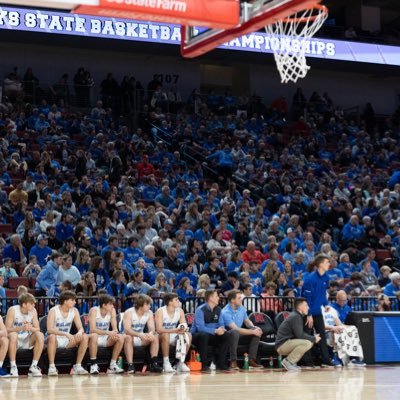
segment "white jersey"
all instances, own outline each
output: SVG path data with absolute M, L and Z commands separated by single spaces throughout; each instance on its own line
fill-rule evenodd
M 109 331 L 110 328 L 111 314 L 110 312 L 106 312 L 108 313 L 103 317 L 101 314 L 100 307 L 98 306 L 93 308 L 97 309 L 96 310 L 96 318 L 95 322 L 96 326 L 96 329 L 104 331 Z
M 54 306 L 55 310 L 55 328 L 60 331 L 66 333 L 70 333 L 75 314 L 75 308 L 71 308 L 68 313 L 67 317 L 65 319 L 63 316 L 60 309 L 60 305 Z
M 133 307 L 128 310 L 126 310 L 131 312 L 131 329 L 136 332 L 139 333 L 143 333 L 147 323 L 149 319 L 152 315 L 152 311 L 148 311 L 143 314 L 140 318 L 137 314 L 136 309 Z
M 13 328 L 23 327 L 25 323 L 27 323 L 32 324 L 35 313 L 33 310 L 25 314 L 21 312 L 21 309 L 19 305 L 15 305 L 10 308 L 10 309 L 14 309 L 14 315 Z M 19 331 L 18 334 L 20 336 L 26 336 L 30 335 L 31 332 L 25 331 Z
M 176 328 L 180 320 L 180 314 L 181 309 L 180 308 L 176 308 L 172 319 L 169 315 L 167 311 L 167 306 L 163 306 L 162 308 L 161 306 L 162 311 L 163 321 L 163 328 L 167 330 Z

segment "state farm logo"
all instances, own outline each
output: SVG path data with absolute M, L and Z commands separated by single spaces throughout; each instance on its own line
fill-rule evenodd
M 106 3 L 112 4 L 116 4 L 126 6 L 139 6 L 156 9 L 165 10 L 183 13 L 187 11 L 187 1 L 169 0 L 106 0 Z

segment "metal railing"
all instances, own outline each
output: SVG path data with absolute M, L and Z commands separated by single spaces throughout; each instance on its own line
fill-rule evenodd
M 250 312 L 263 312 L 271 316 L 273 316 L 283 311 L 292 311 L 295 298 L 291 297 L 275 296 L 277 297 L 245 297 L 243 300 L 244 307 Z M 355 297 L 349 300 L 348 304 L 353 311 L 377 311 L 378 301 L 376 297 Z M 47 314 L 49 309 L 58 303 L 58 298 L 50 297 L 36 297 L 36 308 L 39 318 Z M 77 297 L 76 307 L 81 314 L 87 314 L 91 307 L 98 305 L 98 297 Z M 204 303 L 204 299 L 193 297 L 181 301 L 182 307 L 185 313 L 194 313 L 198 306 Z M 125 298 L 115 298 L 115 306 L 117 313 L 123 312 L 134 305 L 135 296 Z M 2 312 L 4 316 L 9 307 L 18 304 L 18 298 L 4 298 L 2 306 Z M 150 309 L 154 312 L 165 304 L 162 297 L 152 298 L 153 302 Z M 390 311 L 400 311 L 399 300 L 395 297 L 390 297 Z M 225 306 L 227 302 L 226 297 L 220 297 L 220 306 Z M 335 298 L 330 300 L 335 303 Z

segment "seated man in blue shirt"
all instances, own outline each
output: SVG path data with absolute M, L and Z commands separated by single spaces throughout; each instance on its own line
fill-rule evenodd
M 247 315 L 246 309 L 242 304 L 242 293 L 237 290 L 233 290 L 228 293 L 227 299 L 228 303 L 222 310 L 222 316 L 225 328 L 229 330 L 230 364 L 230 369 L 239 369 L 237 362 L 237 350 L 238 344 L 249 344 L 249 368 L 262 368 L 262 365 L 257 364 L 256 358 L 260 339 L 263 333 L 261 329 L 253 325 Z
M 396 296 L 400 293 L 400 273 L 396 272 L 394 272 L 388 277 L 391 279 L 391 283 L 385 286 L 384 290 L 384 294 L 387 296 L 391 297 Z
M 206 371 L 210 370 L 208 359 L 208 345 L 212 345 L 214 348 L 214 354 L 216 357 L 216 369 L 225 370 L 227 369 L 226 361 L 229 344 L 227 331 L 224 326 L 224 322 L 222 316 L 222 311 L 218 304 L 219 304 L 219 298 L 217 290 L 207 290 L 205 293 L 205 299 L 206 303 L 197 308 L 195 314 L 193 323 L 191 330 L 194 345 L 195 345 L 199 352 L 202 364 L 202 370 Z

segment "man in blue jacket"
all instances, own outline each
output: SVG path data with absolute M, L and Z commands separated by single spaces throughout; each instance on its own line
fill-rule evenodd
M 394 273 L 390 274 L 391 283 L 385 286 L 384 290 L 384 294 L 388 296 L 397 296 L 400 292 L 400 273 L 396 272 L 392 272 Z
M 40 292 L 38 295 L 40 296 L 47 295 L 48 291 L 55 288 L 57 284 L 58 272 L 59 267 L 62 262 L 62 254 L 57 252 L 53 252 L 53 253 L 50 257 L 50 259 L 46 265 L 39 274 L 36 281 L 36 290 Z
M 206 303 L 197 308 L 195 314 L 193 323 L 191 328 L 191 332 L 193 336 L 193 344 L 195 345 L 199 352 L 202 364 L 202 370 L 207 371 L 210 369 L 207 357 L 208 351 L 208 345 L 213 345 L 216 357 L 216 365 L 217 369 L 223 370 L 227 369 L 226 361 L 229 344 L 227 331 L 224 326 L 224 322 L 219 304 L 219 298 L 217 290 L 207 290 L 205 293 L 205 299 Z
M 325 326 L 321 308 L 323 306 L 329 308 L 328 304 L 327 293 L 329 278 L 326 273 L 330 266 L 330 262 L 329 258 L 323 255 L 320 255 L 315 258 L 314 263 L 316 270 L 308 275 L 305 280 L 302 290 L 303 290 L 303 297 L 306 298 L 309 308 L 306 325 L 310 330 L 314 329 L 321 336 L 320 347 L 323 367 L 333 367 L 329 354 L 327 344 L 325 332 Z

